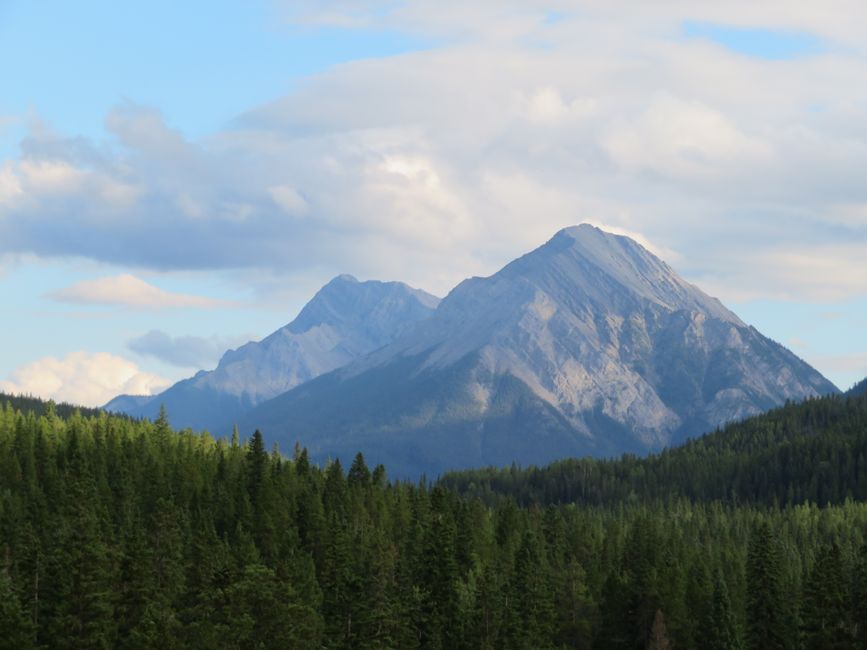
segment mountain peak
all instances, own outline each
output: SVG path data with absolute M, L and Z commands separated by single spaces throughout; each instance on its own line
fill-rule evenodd
M 613 255 L 639 255 L 646 254 L 655 257 L 652 253 L 636 241 L 628 236 L 613 233 L 588 223 L 583 223 L 579 225 L 564 228 L 557 232 L 550 241 L 568 239 L 570 245 L 596 257 L 603 252 Z
M 717 300 L 681 278 L 671 267 L 630 237 L 607 232 L 587 223 L 560 230 L 546 243 L 508 265 L 492 278 L 500 277 L 507 282 L 518 281 L 529 282 L 546 293 L 570 304 L 585 304 L 603 312 L 622 310 L 627 303 L 631 309 L 650 302 L 671 312 L 682 311 L 703 313 L 711 317 L 742 326 L 743 322 Z
M 341 326 L 354 323 L 369 327 L 378 315 L 391 320 L 394 316 L 394 312 L 406 308 L 413 313 L 407 314 L 410 320 L 415 320 L 437 305 L 439 299 L 429 294 L 412 288 L 402 282 L 360 281 L 353 276 L 344 274 L 337 276 L 319 290 L 298 315 L 286 328 L 293 333 L 302 333 L 320 325 Z

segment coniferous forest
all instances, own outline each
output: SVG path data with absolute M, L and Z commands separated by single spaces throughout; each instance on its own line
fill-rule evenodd
M 867 397 L 833 397 L 787 406 L 646 459 L 564 461 L 545 468 L 482 470 L 448 475 L 434 483 L 391 482 L 384 467 L 368 467 L 360 454 L 349 465 L 314 466 L 300 447 L 285 455 L 266 448 L 258 431 L 246 439 L 216 440 L 207 435 L 172 431 L 164 416 L 152 423 L 100 414 L 60 414 L 52 404 L 21 410 L 7 401 L 0 413 L 0 648 L 656 648 L 867 648 Z

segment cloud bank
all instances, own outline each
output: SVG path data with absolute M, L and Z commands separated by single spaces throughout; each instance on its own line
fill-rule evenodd
M 559 227 L 586 221 L 642 235 L 658 249 L 672 251 L 677 269 L 728 299 L 756 297 L 831 301 L 867 293 L 863 251 L 867 245 L 867 190 L 861 170 L 867 168 L 867 72 L 867 7 L 858 3 L 710 3 L 656 2 L 457 3 L 445 2 L 392 3 L 319 2 L 286 4 L 287 21 L 391 29 L 430 34 L 438 44 L 424 51 L 345 64 L 308 79 L 288 95 L 242 114 L 231 127 L 195 142 L 166 125 L 158 111 L 133 104 L 120 105 L 106 116 L 107 141 L 91 142 L 36 125 L 21 146 L 21 156 L 0 164 L 0 252 L 28 252 L 43 256 L 76 256 L 152 269 L 248 269 L 247 278 L 319 266 L 368 277 L 399 278 L 441 294 L 467 275 L 488 273 L 549 237 Z M 748 56 L 713 40 L 683 34 L 689 21 L 808 33 L 822 48 L 786 60 Z
M 117 395 L 123 393 L 139 395 L 151 395 L 159 392 L 169 385 L 168 380 L 153 374 L 141 371 L 136 364 L 124 358 L 104 353 L 90 353 L 80 351 L 70 353 L 60 359 L 53 357 L 45 357 L 15 369 L 6 380 L 0 380 L 0 390 L 11 393 L 30 394 L 43 398 L 91 407 L 101 406 Z

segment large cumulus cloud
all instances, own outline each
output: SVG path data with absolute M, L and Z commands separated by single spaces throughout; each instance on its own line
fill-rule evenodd
M 864 57 L 864 8 L 852 3 L 792 8 L 791 3 L 726 3 L 725 8 L 670 1 L 646 5 L 587 1 L 553 3 L 389 3 L 383 8 L 355 2 L 287 4 L 287 20 L 421 31 L 435 35 L 437 45 L 421 52 L 345 64 L 307 80 L 290 94 L 242 115 L 227 129 L 195 142 L 167 126 L 157 111 L 127 103 L 106 116 L 107 141 L 88 142 L 37 127 L 22 144 L 20 156 L 0 166 L 0 251 L 89 258 L 156 269 L 252 269 L 270 274 L 320 266 L 367 276 L 399 278 L 440 293 L 468 274 L 491 272 L 506 260 L 545 240 L 558 227 L 587 220 L 643 235 L 669 256 L 674 266 L 726 298 L 752 297 L 838 299 L 867 293 L 867 189 L 860 171 L 867 167 L 867 64 Z M 681 33 L 687 19 L 813 32 L 824 50 L 785 61 L 753 58 Z
M 80 405 L 95 407 L 103 405 L 119 393 L 138 395 L 151 395 L 167 388 L 170 382 L 155 374 L 142 371 L 135 363 L 122 357 L 105 353 L 90 353 L 83 351 L 76 351 L 59 358 L 51 356 L 42 358 L 16 368 L 6 380 L 0 380 L 0 391 L 16 394 L 34 395 L 46 399 L 52 399 Z

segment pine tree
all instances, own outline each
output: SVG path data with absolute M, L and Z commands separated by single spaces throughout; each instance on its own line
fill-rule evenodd
M 629 589 L 624 578 L 615 571 L 611 571 L 607 575 L 601 591 L 600 609 L 601 615 L 600 625 L 597 631 L 595 647 L 599 647 L 615 650 L 630 650 L 636 646 L 635 634 L 630 613 L 631 606 Z
M 453 512 L 450 507 L 449 494 L 444 489 L 437 487 L 431 491 L 430 498 L 431 517 L 424 541 L 422 561 L 418 583 L 424 587 L 422 643 L 423 647 L 442 649 L 457 647 L 458 622 L 457 601 L 457 583 L 459 579 L 455 551 L 456 531 Z
M 269 461 L 268 456 L 265 450 L 263 438 L 261 432 L 256 428 L 248 443 L 248 448 L 246 458 L 248 489 L 251 501 L 255 508 L 258 503 L 263 493 L 263 488 L 266 478 L 266 468 Z
M 322 633 L 322 623 L 318 614 L 305 603 L 300 602 L 291 586 L 278 580 L 273 571 L 260 565 L 252 565 L 245 568 L 241 576 L 226 589 L 224 596 L 227 606 L 222 623 L 234 646 L 240 648 L 280 648 L 304 650 L 319 646 Z
M 592 644 L 594 625 L 598 616 L 589 587 L 585 570 L 577 560 L 573 558 L 568 560 L 563 570 L 552 575 L 552 581 L 557 585 L 556 600 L 556 609 L 558 616 L 558 626 L 557 638 L 560 644 L 570 648 L 590 648 Z
M 705 631 L 703 647 L 709 650 L 740 650 L 742 645 L 733 612 L 726 582 L 722 574 L 718 572 L 714 587 L 710 618 Z
M 28 650 L 35 647 L 35 629 L 31 620 L 21 605 L 20 599 L 14 589 L 12 581 L 6 568 L 0 567 L 0 650 Z
M 855 569 L 852 612 L 854 623 L 853 629 L 855 637 L 855 647 L 861 650 L 867 650 L 867 542 L 860 547 Z
M 839 547 L 835 545 L 822 547 L 819 553 L 805 585 L 801 615 L 804 646 L 805 650 L 835 650 L 851 647 L 852 639 L 850 633 L 851 627 L 848 620 L 848 606 L 845 580 Z
M 371 482 L 371 474 L 366 464 L 362 453 L 358 452 L 354 459 L 347 476 L 348 484 L 351 487 L 359 487 L 364 488 L 369 486 Z
M 767 522 L 761 522 L 753 532 L 749 544 L 747 564 L 747 637 L 749 650 L 786 650 L 789 646 L 788 635 L 785 624 L 784 596 L 781 585 L 782 575 L 781 558 L 779 548 Z
M 509 613 L 508 638 L 510 647 L 527 650 L 552 647 L 551 632 L 555 629 L 553 605 L 553 598 L 549 588 L 550 578 L 540 548 L 540 541 L 527 530 L 524 535 L 516 556 L 510 596 L 512 607 Z

